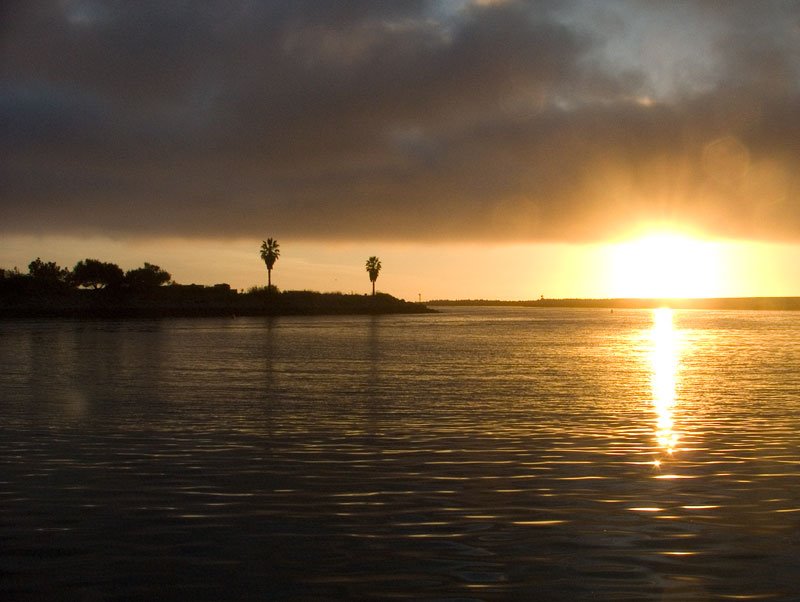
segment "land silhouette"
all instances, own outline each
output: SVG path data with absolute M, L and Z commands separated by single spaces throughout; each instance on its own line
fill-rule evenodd
M 242 293 L 224 283 L 208 286 L 194 284 L 184 285 L 173 282 L 170 274 L 156 265 L 145 262 L 142 267 L 125 272 L 116 264 L 88 258 L 80 261 L 71 270 L 37 258 L 29 264 L 27 274 L 14 270 L 0 269 L 0 317 L 97 317 L 102 318 L 292 315 L 421 313 L 434 311 L 422 304 L 409 302 L 384 293 L 375 293 L 373 272 L 369 273 L 373 284 L 372 295 L 308 291 L 281 291 L 271 283 L 271 271 L 280 254 L 277 240 L 270 238 L 263 242 L 260 254 L 268 270 L 268 283 L 266 287 L 253 287 Z M 374 278 L 380 269 L 378 257 L 370 257 L 376 261 Z

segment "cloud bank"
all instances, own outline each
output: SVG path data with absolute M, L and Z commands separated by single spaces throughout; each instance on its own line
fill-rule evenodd
M 677 222 L 722 236 L 800 240 L 800 6 L 794 2 L 561 2 L 377 0 L 210 0 L 205 2 L 56 0 L 4 2 L 0 22 L 0 230 L 9 233 L 105 234 L 114 236 L 281 237 L 335 239 L 550 241 L 602 240 L 641 222 Z

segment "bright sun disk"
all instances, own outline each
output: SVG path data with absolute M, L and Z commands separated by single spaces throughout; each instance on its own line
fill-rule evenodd
M 721 295 L 721 249 L 719 244 L 676 233 L 653 233 L 635 240 L 616 244 L 611 251 L 611 276 L 612 296 L 638 298 L 673 298 L 716 297 Z

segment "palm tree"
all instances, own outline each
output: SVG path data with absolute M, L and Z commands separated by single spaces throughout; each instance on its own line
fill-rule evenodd
M 366 262 L 366 270 L 369 274 L 370 281 L 372 282 L 372 295 L 375 296 L 375 282 L 377 279 L 382 266 L 380 260 L 377 256 L 370 256 Z
M 271 271 L 276 261 L 280 255 L 279 243 L 274 238 L 269 238 L 265 241 L 263 241 L 260 250 L 260 257 L 265 262 L 268 272 L 268 290 L 271 290 Z

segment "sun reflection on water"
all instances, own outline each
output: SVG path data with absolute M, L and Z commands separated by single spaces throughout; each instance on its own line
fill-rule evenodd
M 673 411 L 676 401 L 676 384 L 679 360 L 679 352 L 677 336 L 673 323 L 673 311 L 667 307 L 654 310 L 654 319 L 651 337 L 653 344 L 653 349 L 651 358 L 652 370 L 652 385 L 653 405 L 657 416 L 656 429 L 656 439 L 661 453 L 670 456 L 677 450 L 679 437 L 674 428 Z M 659 467 L 661 460 L 655 459 L 654 464 Z

